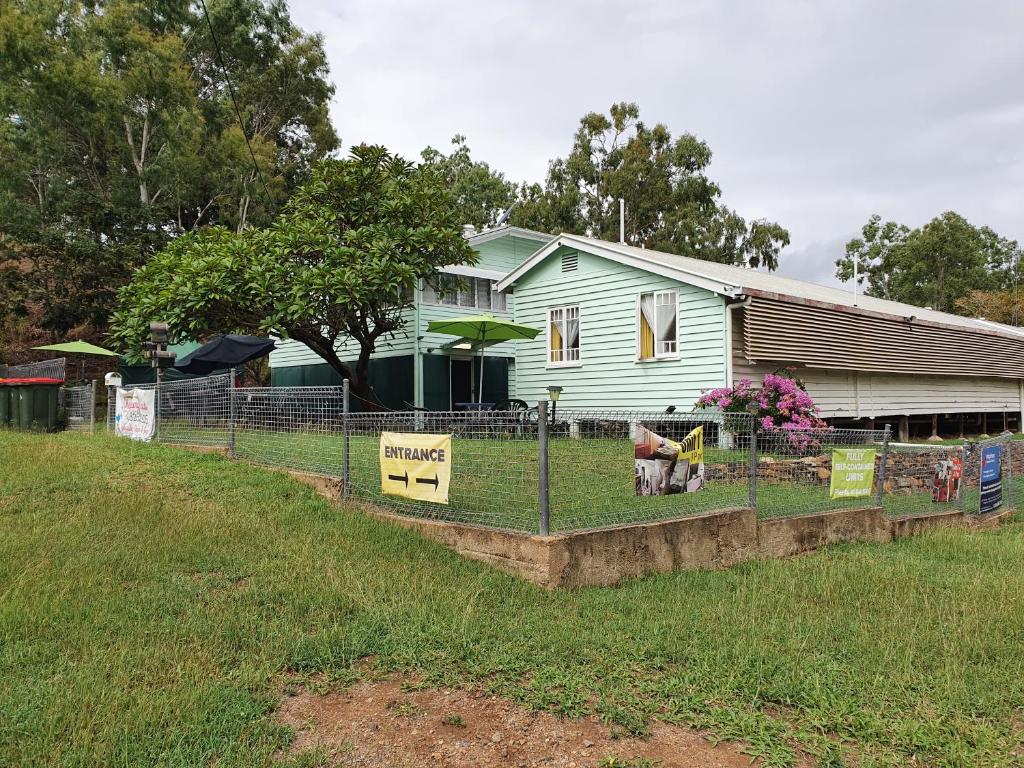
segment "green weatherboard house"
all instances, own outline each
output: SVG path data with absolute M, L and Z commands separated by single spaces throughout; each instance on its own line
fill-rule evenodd
M 679 411 L 688 411 L 703 389 L 722 386 L 726 379 L 726 300 L 716 291 L 722 285 L 699 276 L 684 275 L 654 258 L 680 258 L 589 238 L 560 234 L 499 282 L 500 290 L 514 290 L 516 322 L 543 329 L 534 341 L 516 344 L 516 396 L 531 403 L 546 398 L 549 384 L 564 387 L 563 401 L 570 406 L 662 410 L 673 404 Z
M 379 399 L 391 409 L 417 405 L 440 411 L 474 399 L 481 361 L 457 338 L 426 333 L 430 319 L 489 312 L 541 331 L 534 340 L 502 343 L 485 349 L 483 402 L 515 397 L 532 404 L 547 398 L 549 385 L 564 387 L 560 402 L 570 407 L 689 411 L 703 390 L 761 377 L 784 366 L 796 368 L 823 416 L 835 424 L 880 425 L 876 420 L 895 425 L 902 440 L 911 433 L 936 435 L 940 422 L 984 430 L 989 422 L 1012 428 L 1024 423 L 1024 329 L 898 303 L 758 271 L 569 234 L 551 236 L 508 226 L 466 236 L 481 256 L 478 266 L 448 269 L 468 284 L 439 297 L 429 288 L 418 289 L 405 334 L 382 346 L 372 362 L 371 383 Z M 286 341 L 271 357 L 274 385 L 338 384 L 337 375 L 304 346 Z
M 407 313 L 406 330 L 392 339 L 382 340 L 370 363 L 370 384 L 377 399 L 388 408 L 401 409 L 414 405 L 434 410 L 450 410 L 455 404 L 477 401 L 481 361 L 480 354 L 452 336 L 427 333 L 427 326 L 431 320 L 486 313 L 512 320 L 514 313 L 514 296 L 496 290 L 496 284 L 550 239 L 550 235 L 509 226 L 477 233 L 467 226 L 466 238 L 480 256 L 476 266 L 452 266 L 444 269 L 441 275 L 450 275 L 453 283 L 461 283 L 460 289 L 439 294 L 424 284 L 417 289 L 412 308 Z M 270 356 L 273 386 L 302 386 L 337 385 L 341 383 L 339 375 L 303 344 L 284 340 Z M 485 349 L 483 355 L 483 401 L 493 403 L 514 396 L 515 343 L 502 343 Z M 340 355 L 343 360 L 356 359 L 355 350 L 350 356 Z

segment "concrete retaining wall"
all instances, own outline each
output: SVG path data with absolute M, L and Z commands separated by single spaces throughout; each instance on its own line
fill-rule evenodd
M 829 544 L 851 541 L 885 542 L 941 527 L 989 528 L 997 526 L 1003 514 L 979 519 L 957 512 L 890 519 L 877 507 L 758 521 L 753 509 L 733 509 L 679 519 L 549 536 L 540 536 L 447 522 L 416 519 L 371 509 L 369 514 L 414 530 L 441 543 L 468 558 L 479 560 L 549 589 L 615 585 L 625 579 L 652 573 L 680 570 L 725 568 L 750 559 L 784 557 L 815 550 Z
M 726 568 L 750 559 L 784 557 L 811 551 L 830 544 L 852 541 L 886 542 L 938 527 L 992 528 L 1010 511 L 981 518 L 958 511 L 887 519 L 880 507 L 850 509 L 759 521 L 753 509 L 733 508 L 678 519 L 545 536 L 398 515 L 369 504 L 353 501 L 360 509 L 377 518 L 413 530 L 463 555 L 549 589 L 615 585 L 627 578 L 678 570 Z M 312 474 L 290 471 L 290 475 L 334 501 L 341 500 L 341 481 Z

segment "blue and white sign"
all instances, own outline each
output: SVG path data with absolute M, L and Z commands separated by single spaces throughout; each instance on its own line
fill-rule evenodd
M 1002 505 L 1002 445 L 992 445 L 983 448 L 981 452 L 980 514 L 985 514 L 995 511 Z

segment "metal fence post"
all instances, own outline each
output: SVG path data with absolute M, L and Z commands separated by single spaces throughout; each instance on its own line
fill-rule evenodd
M 886 424 L 884 430 L 882 441 L 882 452 L 877 480 L 877 506 L 884 509 L 885 482 L 886 482 L 888 454 L 889 456 L 890 425 Z
M 750 440 L 750 456 L 748 486 L 748 506 L 752 509 L 757 509 L 757 480 L 758 458 L 758 434 L 757 425 L 752 421 L 751 425 Z
M 549 429 L 547 415 L 547 401 L 541 400 L 538 404 L 538 476 L 539 498 L 539 533 L 544 536 L 549 535 L 550 529 L 549 488 L 549 460 L 548 443 Z
M 97 380 L 91 380 L 90 403 L 89 418 L 90 432 L 94 434 L 96 426 L 97 387 Z
M 153 443 L 159 443 L 160 435 L 161 405 L 161 392 L 162 370 L 159 366 L 156 370 L 155 397 L 154 432 Z
M 342 479 L 342 492 L 343 498 L 347 498 L 350 494 L 350 444 L 349 423 L 350 401 L 350 382 L 348 378 L 343 379 L 343 412 L 342 416 L 343 436 Z
M 985 441 L 979 439 L 976 445 L 977 455 L 977 478 L 978 496 L 977 507 L 974 511 L 974 514 L 980 517 L 982 505 L 982 491 L 983 459 Z
M 116 388 L 112 386 L 107 386 L 107 406 L 106 423 L 107 431 L 113 433 L 115 430 L 116 398 Z
M 1008 438 L 1005 447 L 1006 466 L 1005 489 L 1004 496 L 1006 510 L 1014 510 L 1012 476 L 1013 478 L 1012 463 L 1012 438 Z
M 229 457 L 234 458 L 236 454 L 236 394 L 235 390 L 236 370 L 233 366 L 230 370 L 228 387 L 229 401 L 229 438 L 228 453 Z

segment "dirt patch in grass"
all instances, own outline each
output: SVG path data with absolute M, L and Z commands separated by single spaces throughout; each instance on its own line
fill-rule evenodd
M 655 722 L 647 739 L 622 737 L 595 719 L 565 720 L 548 713 L 530 711 L 509 701 L 480 692 L 448 689 L 412 689 L 395 679 L 359 683 L 342 692 L 315 694 L 303 689 L 285 697 L 278 711 L 278 721 L 296 730 L 290 754 L 316 753 L 326 765 L 377 768 L 419 768 L 423 766 L 444 766 L 450 768 L 493 768 L 511 766 L 522 768 L 596 768 L 600 766 L 658 766 L 662 768 L 745 768 L 762 763 L 742 754 L 737 745 L 713 745 L 697 731 Z

